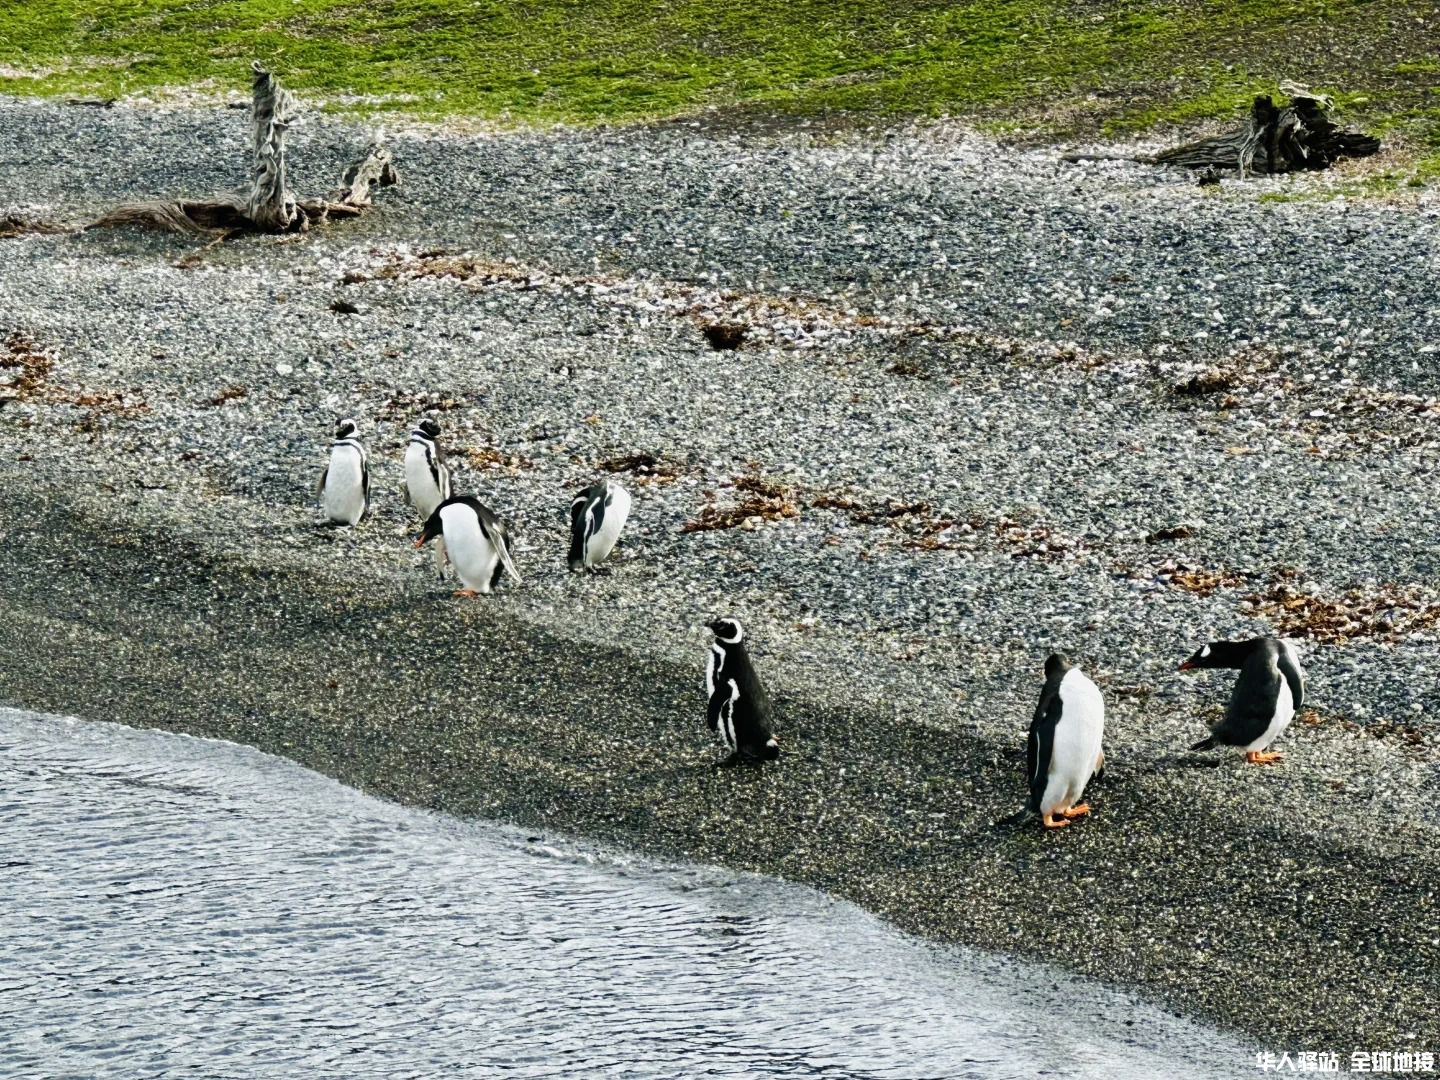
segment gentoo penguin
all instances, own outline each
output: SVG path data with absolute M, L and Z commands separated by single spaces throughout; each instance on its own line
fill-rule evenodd
M 431 515 L 415 544 L 417 549 L 436 536 L 443 537 L 450 559 L 464 587 L 455 592 L 455 596 L 468 597 L 490 593 L 503 572 L 508 572 L 518 584 L 521 580 L 511 557 L 507 532 L 504 524 L 492 511 L 472 496 L 457 496 L 443 501 Z
M 450 474 L 437 442 L 440 432 L 439 424 L 429 418 L 422 418 L 411 433 L 404 460 L 405 481 L 408 498 L 423 520 L 428 520 L 438 506 L 451 496 Z
M 319 486 L 323 511 L 332 524 L 353 526 L 362 521 L 368 510 L 369 494 L 368 458 L 366 452 L 356 436 L 357 426 L 353 419 L 343 419 L 337 426 L 335 440 L 332 444 L 327 466 L 320 479 Z
M 580 492 L 571 503 L 571 541 L 568 560 L 570 570 L 592 569 L 605 560 L 613 550 L 630 510 L 631 498 L 627 491 L 612 479 L 605 478 Z
M 1059 653 L 1048 656 L 1044 669 L 1046 679 L 1030 726 L 1027 743 L 1027 774 L 1029 797 L 1025 809 L 1007 821 L 1016 824 L 1038 814 L 1046 828 L 1066 827 L 1073 818 L 1091 813 L 1087 804 L 1079 801 L 1091 776 L 1103 773 L 1104 702 L 1098 687 Z
M 718 764 L 723 767 L 745 762 L 756 763 L 777 758 L 780 752 L 778 741 L 770 731 L 771 708 L 768 697 L 752 665 L 744 643 L 744 632 L 739 620 L 732 618 L 721 618 L 706 624 L 715 636 L 708 659 L 706 674 L 708 726 L 732 753 Z
M 1218 744 L 1243 748 L 1250 764 L 1268 764 L 1283 758 L 1283 753 L 1265 751 L 1287 727 L 1304 705 L 1305 679 L 1295 648 L 1288 642 L 1272 636 L 1235 642 L 1213 642 L 1203 646 L 1179 666 L 1180 671 L 1207 668 L 1239 669 L 1240 673 L 1233 690 L 1223 718 L 1207 738 L 1192 746 L 1191 750 L 1209 750 Z

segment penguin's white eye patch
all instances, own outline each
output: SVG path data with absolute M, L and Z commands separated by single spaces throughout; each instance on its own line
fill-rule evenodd
M 1206 658 L 1211 654 L 1211 649 L 1209 645 L 1205 645 L 1200 652 L 1200 658 Z

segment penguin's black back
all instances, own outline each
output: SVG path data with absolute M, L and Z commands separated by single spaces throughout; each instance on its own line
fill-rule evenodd
M 733 718 L 737 747 L 743 752 L 748 747 L 757 753 L 772 736 L 770 729 L 772 710 L 768 695 L 751 662 L 744 642 L 726 643 L 717 639 L 715 645 L 725 653 L 716 673 L 714 689 L 707 707 L 707 723 L 712 731 L 718 731 L 721 711 L 732 695 L 729 683 L 734 680 L 740 694 L 734 704 Z
M 606 505 L 606 484 L 602 480 L 579 492 L 572 501 L 571 512 L 571 540 L 568 561 L 572 566 L 583 564 L 586 545 L 590 537 L 599 532 L 604 520 Z
M 1246 746 L 1261 736 L 1269 726 L 1274 717 L 1282 686 L 1288 683 L 1295 713 L 1299 713 L 1304 701 L 1303 675 L 1280 639 L 1268 636 L 1244 643 L 1248 646 L 1223 719 L 1211 734 L 1216 742 L 1228 745 Z
M 1048 782 L 1055 730 L 1063 713 L 1063 704 L 1059 687 L 1072 666 L 1059 654 L 1053 654 L 1047 660 L 1045 668 L 1046 677 L 1032 721 L 1027 742 L 1027 776 L 1030 794 L 1028 808 L 1031 813 L 1039 813 L 1041 800 Z

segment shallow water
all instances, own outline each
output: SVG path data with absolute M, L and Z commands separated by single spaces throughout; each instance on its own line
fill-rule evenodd
M 0 1075 L 32 1077 L 712 1077 L 935 1078 L 1233 1076 L 1253 1071 L 1253 1058 L 1230 1037 L 1048 969 L 916 942 L 854 907 L 800 887 L 703 867 L 669 866 L 397 806 L 362 794 L 288 762 L 234 744 L 0 710 Z

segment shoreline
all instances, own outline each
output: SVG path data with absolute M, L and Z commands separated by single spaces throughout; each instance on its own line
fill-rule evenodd
M 389 799 L 802 882 L 848 899 L 920 936 L 1058 963 L 1244 1033 L 1266 1049 L 1440 1049 L 1440 940 L 1435 936 L 1440 766 L 1432 511 L 1439 373 L 1416 361 L 1432 343 L 1434 217 L 1403 211 L 1220 203 L 1148 166 L 1063 167 L 954 134 L 903 132 L 871 149 L 652 130 L 484 138 L 396 137 L 402 181 L 364 221 L 295 238 L 246 238 L 177 265 L 196 243 L 130 232 L 0 241 L 0 375 L 28 372 L 0 423 L 0 704 L 220 737 L 255 746 Z M 243 117 L 222 110 L 149 116 L 0 102 L 0 151 L 17 205 L 60 204 L 72 217 L 104 200 L 226 187 L 237 161 L 193 148 L 243 134 Z M 419 528 L 398 501 L 398 452 L 417 414 L 438 413 L 461 491 L 481 492 L 515 527 L 523 586 L 458 604 L 407 545 Z M 1293 627 L 1303 636 L 1315 713 L 1284 736 L 1285 765 L 1267 770 L 1186 752 L 1225 697 L 1227 680 L 1174 674 L 1200 642 Z M 1052 647 L 1068 652 L 1106 693 L 1108 776 L 1090 798 L 1097 815 L 1057 836 L 992 828 L 1023 803 L 1024 732 Z M 776 705 L 785 755 L 776 769 L 715 771 L 701 692 L 707 617 L 739 614 Z M 620 474 L 636 501 L 610 572 L 581 578 L 564 570 L 567 497 L 611 462 L 638 454 L 654 466 Z M 316 529 L 312 491 L 337 414 L 360 419 L 377 491 L 374 517 L 354 532 Z M 321 120 L 296 131 L 296 186 L 323 185 L 353 151 L 358 129 Z M 750 328 L 741 350 L 712 352 L 699 330 L 717 319 Z M 37 168 L 30 130 L 43 130 L 62 160 Z M 743 508 L 760 503 L 735 529 L 686 529 Z M 1277 270 L 1237 257 L 1264 245 Z
M 18 933 L 0 941 L 56 1029 L 70 1030 L 98 1013 L 130 1019 L 104 1053 L 130 1062 L 178 1016 L 208 1020 L 206 1037 L 182 1040 L 153 1054 L 152 1067 L 183 1063 L 203 1075 L 225 1033 L 264 1060 L 284 1050 L 308 1077 L 378 1076 L 392 1070 L 398 1049 L 374 1042 L 374 1030 L 402 1013 L 405 1059 L 428 1058 L 432 1072 L 476 1070 L 472 1025 L 446 1024 L 457 1008 L 485 1014 L 517 998 L 532 1006 L 504 1045 L 486 1045 L 485 1062 L 498 1071 L 568 1035 L 567 1076 L 625 1067 L 629 1077 L 668 1080 L 684 1074 L 747 1080 L 761 1073 L 835 1072 L 837 1038 L 850 1076 L 978 1078 L 979 1063 L 1024 1060 L 1032 1071 L 1081 1080 L 1153 1080 L 1157 1068 L 1184 1068 L 1188 1080 L 1231 1080 L 1254 1052 L 1208 1024 L 1176 1016 L 1136 995 L 1044 965 L 915 938 L 858 907 L 808 887 L 704 864 L 655 859 L 594 841 L 436 814 L 365 795 L 295 764 L 234 743 L 0 709 L 0 739 L 16 756 L 0 765 L 17 819 L 0 823 L 0 832 L 29 860 L 0 883 L 6 907 L 19 907 Z M 6 1043 L 4 1061 L 17 1074 L 92 1075 L 98 1054 L 85 1041 L 32 1037 Z M 231 958 L 229 987 L 263 985 L 272 1006 L 262 1021 L 204 993 L 210 972 L 186 964 L 238 939 L 246 954 Z M 71 888 L 76 875 L 133 887 L 136 874 L 160 887 L 179 877 L 203 888 L 144 893 L 129 910 Z M 734 989 L 750 1008 L 716 1015 L 708 1006 Z M 710 1014 L 699 1028 L 674 1008 L 680 994 Z M 310 960 L 318 951 L 336 957 L 320 981 Z M 613 1021 L 595 1038 L 597 995 Z M 508 972 L 511 991 L 492 1004 L 492 988 Z M 39 971 L 23 959 L 38 948 L 50 959 Z M 336 859 L 336 839 L 364 836 Z M 85 934 L 74 948 L 57 924 Z M 151 913 L 163 925 L 134 927 Z
M 436 620 L 454 610 L 441 595 L 417 602 L 371 578 L 365 597 L 312 586 L 299 569 L 257 565 L 233 550 L 203 553 L 191 538 L 87 519 L 16 495 L 13 475 L 0 474 L 7 505 L 23 504 L 25 524 L 5 530 L 0 645 L 10 659 L 0 695 L 6 705 L 227 739 L 289 758 L 369 793 L 450 814 L 572 834 L 653 856 L 709 863 L 807 884 L 859 904 L 912 934 L 1048 963 L 1120 986 L 1274 1048 L 1428 1046 L 1434 1040 L 1433 885 L 1440 861 L 1421 829 L 1389 828 L 1364 847 L 1334 842 L 1252 801 L 1253 821 L 1174 797 L 1190 768 L 1122 765 L 1093 791 L 1097 816 L 1059 837 L 993 828 L 990 811 L 1022 797 L 1016 749 L 971 736 L 908 724 L 861 708 L 843 713 L 783 695 L 789 750 L 777 769 L 715 771 L 694 672 L 667 660 L 565 641 L 478 604 L 457 610 L 454 632 L 435 635 Z M 626 734 L 571 698 L 582 678 L 594 694 L 626 699 Z M 82 536 L 102 563 L 82 568 L 53 554 Z M 1326 990 L 1297 992 L 1296 970 L 1314 972 Z M 357 640 L 380 651 L 365 658 L 349 651 Z M 1409 962 L 1378 979 L 1375 965 Z

